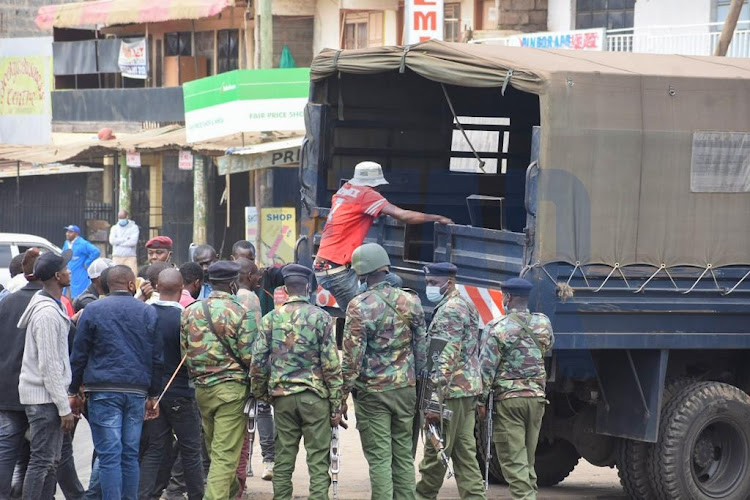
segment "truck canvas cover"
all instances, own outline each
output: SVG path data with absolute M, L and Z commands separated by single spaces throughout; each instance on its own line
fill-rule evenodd
M 750 265 L 750 59 L 652 55 L 625 53 L 563 51 L 430 41 L 405 47 L 382 47 L 357 50 L 323 50 L 312 63 L 311 78 L 317 82 L 340 72 L 359 74 L 412 71 L 429 80 L 462 87 L 511 87 L 539 96 L 542 133 L 535 242 L 536 263 L 602 264 L 614 267 L 632 265 L 718 267 L 732 265 Z

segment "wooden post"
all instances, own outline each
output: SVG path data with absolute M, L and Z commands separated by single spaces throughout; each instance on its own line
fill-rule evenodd
M 723 26 L 719 41 L 714 54 L 716 56 L 726 56 L 730 44 L 743 6 L 744 0 L 732 0 L 728 14 Z
M 207 241 L 207 228 L 208 182 L 205 170 L 204 161 L 204 157 L 194 153 L 194 161 L 193 170 L 194 182 L 193 186 L 194 190 L 194 209 L 193 232 L 193 241 L 196 245 L 205 244 Z
M 264 69 L 268 69 L 273 67 L 273 31 L 272 8 L 272 0 L 260 0 L 260 20 L 261 24 L 260 29 L 260 67 Z

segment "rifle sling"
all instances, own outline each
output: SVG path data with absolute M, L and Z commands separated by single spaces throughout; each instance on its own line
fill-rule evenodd
M 210 299 L 204 299 L 202 303 L 204 314 L 208 323 L 209 328 L 214 336 L 220 343 L 225 351 L 243 370 L 247 374 L 249 373 L 249 369 L 245 363 L 235 354 L 224 337 L 219 335 L 216 330 L 210 314 L 210 311 L 208 303 Z
M 544 354 L 544 350 L 540 342 L 537 337 L 527 323 L 521 320 L 517 313 L 511 313 L 508 317 L 515 322 L 520 325 L 522 329 L 533 341 L 542 354 Z M 520 335 L 517 338 L 508 350 L 508 352 L 513 351 L 524 337 Z

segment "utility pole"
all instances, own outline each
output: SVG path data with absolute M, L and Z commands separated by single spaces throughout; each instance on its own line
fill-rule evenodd
M 714 54 L 716 56 L 726 56 L 730 44 L 743 6 L 744 0 L 732 0 L 728 14 L 723 26 L 719 41 Z
M 273 169 L 266 168 L 257 171 L 255 175 L 255 201 L 257 212 L 258 227 L 257 256 L 259 262 L 269 265 L 273 263 L 264 261 L 266 252 L 263 243 L 263 224 L 262 209 L 273 207 Z M 273 69 L 273 37 L 272 0 L 259 0 L 260 31 L 260 69 Z M 273 137 L 272 132 L 264 132 L 261 136 L 268 138 Z
M 260 9 L 260 43 L 261 47 L 260 58 L 260 67 L 263 69 L 269 69 L 273 67 L 273 37 L 272 0 L 260 0 L 259 5 Z

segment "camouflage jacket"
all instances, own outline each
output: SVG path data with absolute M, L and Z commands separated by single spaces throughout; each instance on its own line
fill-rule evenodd
M 427 341 L 424 313 L 418 297 L 414 294 L 391 286 L 385 282 L 380 282 L 354 298 L 348 305 L 343 336 L 342 368 L 344 381 L 344 399 L 353 388 L 379 392 L 416 385 L 416 374 L 424 369 L 426 363 Z M 388 303 L 397 308 L 397 312 Z
M 202 301 L 197 301 L 186 308 L 182 314 L 181 331 L 181 342 L 183 355 L 187 355 L 186 364 L 190 377 L 197 386 L 209 387 L 227 381 L 247 382 L 247 373 L 228 353 L 216 336 L 221 335 L 237 357 L 249 368 L 251 360 L 251 348 L 257 334 L 257 327 L 253 313 L 248 313 L 233 295 L 224 292 L 212 291 L 207 299 L 216 334 L 212 332 L 205 317 Z
M 482 392 L 481 378 L 479 370 L 479 315 L 474 305 L 461 297 L 459 291 L 455 290 L 444 297 L 436 307 L 433 313 L 433 318 L 428 330 L 429 337 L 441 337 L 449 340 L 437 361 L 437 365 L 432 377 L 434 383 L 444 398 L 449 399 L 477 396 Z
M 260 325 L 262 315 L 260 301 L 257 295 L 252 291 L 245 289 L 239 289 L 236 295 L 237 301 L 241 303 L 246 310 L 253 313 L 257 325 Z
M 309 303 L 306 297 L 291 297 L 277 310 L 272 311 L 263 318 L 258 337 L 253 348 L 253 361 L 251 367 L 251 376 L 253 392 L 256 398 L 267 400 L 271 397 L 284 396 L 310 390 L 322 398 L 329 399 L 331 410 L 337 410 L 341 404 L 341 390 L 342 382 L 341 369 L 332 328 L 333 321 L 330 315 L 323 310 Z
M 487 325 L 485 334 L 486 342 L 480 358 L 483 389 L 482 401 L 486 401 L 490 391 L 494 391 L 496 401 L 513 397 L 545 397 L 546 373 L 543 356 L 552 348 L 554 337 L 549 319 L 544 314 L 512 309 L 507 315 L 492 321 Z M 525 324 L 534 335 L 537 342 L 522 328 Z

